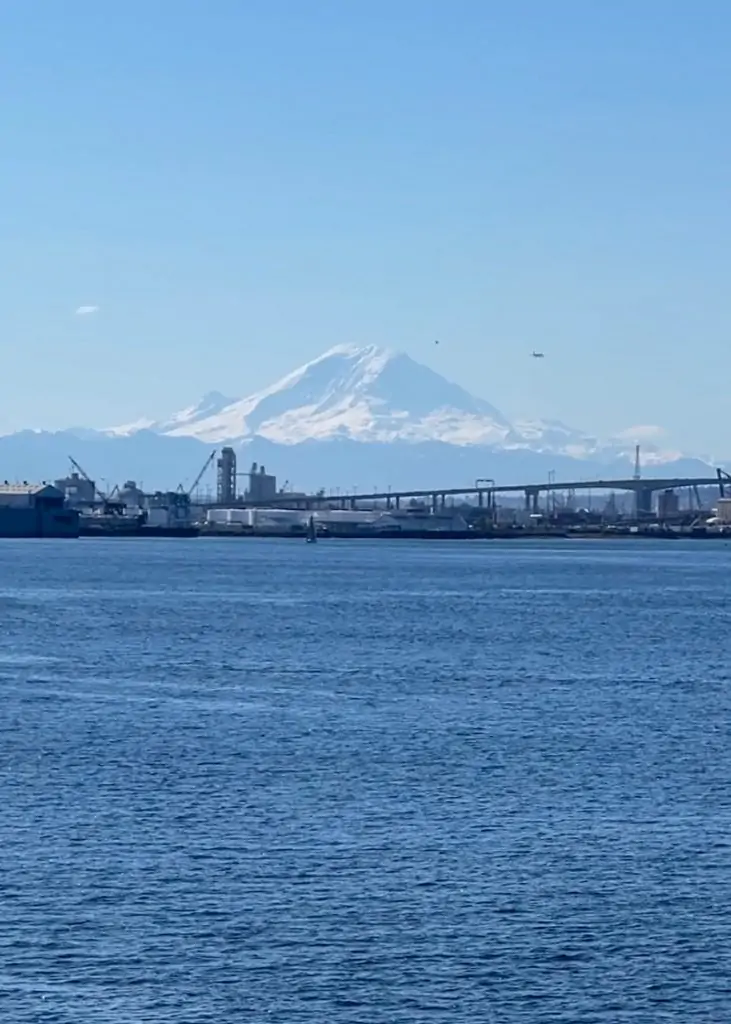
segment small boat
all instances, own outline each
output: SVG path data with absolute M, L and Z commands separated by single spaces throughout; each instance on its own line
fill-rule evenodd
M 314 519 L 315 518 L 311 515 L 309 519 L 306 537 L 306 543 L 316 543 L 317 539 L 316 529 Z

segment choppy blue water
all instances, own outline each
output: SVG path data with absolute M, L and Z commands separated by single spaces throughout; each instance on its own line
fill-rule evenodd
M 731 1020 L 731 689 L 728 648 L 731 626 L 731 546 L 710 543 L 568 542 L 536 547 L 512 544 L 193 541 L 0 542 L 0 1019 L 15 1024 L 143 1024 L 147 1022 L 311 1024 L 710 1022 Z

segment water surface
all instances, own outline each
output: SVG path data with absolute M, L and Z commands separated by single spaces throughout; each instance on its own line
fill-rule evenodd
M 382 1024 L 721 1022 L 730 1016 L 731 766 L 728 638 L 731 634 L 731 545 L 640 542 L 489 543 L 89 540 L 76 542 L 0 542 L 0 1019 L 17 1024 L 235 1023 Z

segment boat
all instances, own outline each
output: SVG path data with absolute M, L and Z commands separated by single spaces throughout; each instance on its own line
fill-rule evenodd
M 118 537 L 122 538 L 137 537 L 170 537 L 185 538 L 198 537 L 201 531 L 198 526 L 188 523 L 149 523 L 144 514 L 135 515 L 115 514 L 110 515 L 98 514 L 82 514 L 79 518 L 79 536 L 84 537 Z
M 314 517 L 311 515 L 309 518 L 306 537 L 306 543 L 316 543 L 317 539 L 316 527 L 315 526 Z

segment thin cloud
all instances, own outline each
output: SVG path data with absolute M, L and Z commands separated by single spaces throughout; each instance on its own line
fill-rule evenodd
M 638 425 L 630 427 L 620 432 L 617 437 L 623 440 L 637 442 L 659 440 L 667 435 L 667 431 L 662 426 L 646 424 L 647 425 Z
M 80 305 L 75 311 L 75 315 L 80 316 L 84 316 L 94 314 L 98 312 L 100 307 L 97 305 Z

